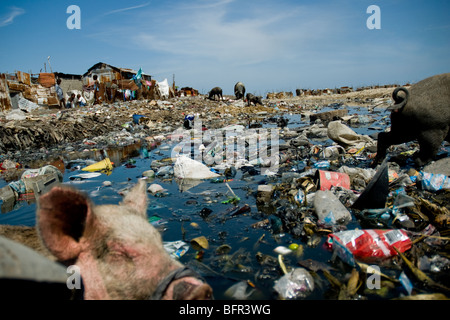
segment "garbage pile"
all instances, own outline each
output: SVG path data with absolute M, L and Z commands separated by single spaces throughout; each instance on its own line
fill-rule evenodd
M 376 152 L 376 134 L 365 134 L 380 132 L 389 126 L 389 118 L 379 101 L 369 107 L 348 107 L 341 102 L 322 105 L 293 99 L 264 101 L 263 105 L 246 106 L 242 100 L 210 101 L 198 96 L 177 98 L 165 101 L 152 101 L 98 106 L 41 116 L 46 119 L 14 120 L 0 124 L 0 129 L 8 136 L 0 146 L 3 157 L 19 162 L 24 154 L 11 151 L 43 148 L 61 152 L 77 149 L 98 148 L 141 140 L 149 147 L 156 143 L 152 157 L 144 156 L 145 168 L 126 162 L 127 168 L 141 169 L 141 176 L 149 181 L 149 196 L 158 203 L 184 201 L 184 210 L 169 212 L 167 217 L 149 216 L 149 222 L 163 231 L 169 227 L 182 231 L 183 240 L 165 242 L 167 249 L 171 254 L 207 276 L 230 280 L 232 284 L 216 296 L 233 299 L 441 299 L 450 297 L 450 210 L 449 145 L 444 145 L 438 155 L 441 159 L 423 168 L 414 168 L 411 156 L 418 148 L 415 142 L 390 147 L 390 157 L 375 168 L 370 167 Z M 195 196 L 195 187 L 207 183 L 207 192 Z M 35 130 L 42 130 L 41 139 L 24 138 L 35 134 Z M 237 241 L 228 234 L 241 233 L 248 235 Z M 186 212 L 189 205 L 199 209 L 189 216 Z M 50 142 L 45 138 L 50 132 L 59 136 Z M 178 187 L 178 192 L 168 191 L 172 183 Z M 200 230 L 199 221 L 206 223 L 209 228 Z M 105 162 L 110 170 L 117 170 L 117 163 L 113 166 Z M 85 179 L 82 172 L 73 178 Z M 93 165 L 102 169 L 104 162 Z M 256 242 L 247 244 L 258 234 Z
M 448 297 L 450 290 L 450 282 L 446 273 L 450 266 L 449 254 L 450 226 L 450 196 L 448 148 L 443 150 L 447 157 L 437 161 L 419 171 L 404 165 L 404 161 L 411 153 L 400 152 L 406 146 L 398 146 L 400 164 L 386 160 L 375 169 L 368 168 L 377 144 L 368 136 L 357 134 L 339 120 L 329 122 L 326 130 L 309 126 L 301 136 L 291 138 L 287 144 L 298 146 L 294 151 L 291 147 L 284 151 L 288 160 L 284 161 L 280 171 L 282 181 L 258 186 L 258 197 L 262 198 L 260 203 L 273 208 L 266 211 L 273 212 L 265 224 L 255 224 L 255 226 L 270 227 L 273 233 L 289 233 L 296 242 L 302 242 L 308 247 L 314 247 L 326 240 L 324 246 L 333 253 L 329 266 L 316 261 L 295 259 L 280 280 L 276 281 L 274 288 L 282 299 L 305 298 L 315 289 L 306 275 L 294 277 L 292 273 L 300 272 L 297 265 L 305 267 L 315 278 L 320 274 L 329 281 L 332 288 L 329 293 L 331 299 L 365 299 L 372 298 L 439 299 Z M 312 145 L 308 137 L 320 137 L 326 135 L 334 142 L 330 145 Z M 377 274 L 381 285 L 374 289 L 368 282 L 373 274 Z M 298 245 L 293 248 L 283 251 L 282 255 L 295 255 Z M 329 270 L 337 265 L 338 269 L 334 274 Z M 280 267 L 283 271 L 287 267 L 279 261 Z M 380 273 L 380 268 L 385 268 L 387 273 Z M 430 261 L 439 261 L 436 265 Z
M 440 156 L 445 157 L 418 171 L 414 169 L 410 158 L 415 142 L 392 147 L 393 156 L 374 169 L 369 168 L 376 151 L 376 140 L 370 136 L 356 133 L 350 126 L 373 125 L 375 118 L 369 114 L 346 116 L 347 112 L 341 112 L 340 120 L 335 120 L 334 112 L 327 111 L 315 115 L 313 124 L 289 128 L 281 115 L 266 117 L 264 122 L 274 124 L 280 139 L 275 151 L 277 171 L 261 170 L 273 164 L 256 158 L 247 157 L 235 147 L 232 161 L 208 165 L 212 171 L 206 170 L 206 165 L 190 159 L 191 175 L 184 175 L 185 171 L 178 168 L 183 157 L 174 160 L 174 171 L 169 171 L 166 165 L 161 176 L 179 178 L 208 179 L 212 182 L 225 184 L 231 193 L 228 200 L 221 202 L 235 204 L 227 214 L 230 218 L 246 215 L 261 220 L 250 225 L 254 229 L 267 230 L 277 242 L 286 244 L 273 249 L 278 258 L 260 252 L 246 253 L 239 250 L 232 254 L 209 259 L 209 265 L 223 266 L 219 261 L 225 259 L 245 273 L 246 267 L 240 264 L 240 259 L 246 259 L 253 254 L 258 264 L 257 280 L 273 279 L 272 296 L 281 299 L 301 299 L 313 297 L 317 286 L 331 286 L 325 295 L 331 299 L 441 299 L 449 296 L 450 280 L 446 274 L 450 266 L 449 254 L 450 222 L 448 145 L 443 148 Z M 187 145 L 192 154 L 201 149 L 206 164 L 208 155 L 218 154 L 220 159 L 230 160 L 225 155 L 227 147 L 241 145 L 240 140 L 249 141 L 255 132 L 251 127 L 228 126 L 215 131 L 214 136 L 197 136 L 201 141 L 196 144 L 195 127 L 187 140 L 175 147 L 181 149 Z M 253 194 L 258 212 L 253 215 L 251 206 L 242 204 L 242 198 L 235 194 L 228 184 L 240 176 L 242 180 L 252 181 L 252 175 L 266 177 L 248 194 Z M 226 292 L 227 298 L 248 299 L 258 295 L 252 279 L 235 283 Z M 304 258 L 305 249 L 319 247 L 331 253 L 331 259 L 326 263 Z M 223 139 L 230 128 L 237 133 L 232 139 Z M 211 216 L 211 210 L 204 208 L 199 215 L 205 218 Z M 260 151 L 265 154 L 267 145 L 262 144 Z M 208 263 L 201 252 L 200 262 Z M 217 149 L 217 141 L 226 142 Z M 257 152 L 247 145 L 250 154 Z M 387 117 L 381 116 L 383 122 Z
M 241 121 L 245 123 L 256 117 L 249 117 L 253 112 L 272 113 L 277 110 L 262 106 L 253 106 L 243 111 L 241 101 L 226 100 L 220 103 L 215 103 L 200 97 L 183 97 L 169 100 L 136 100 L 120 103 L 96 105 L 62 110 L 52 109 L 41 107 L 28 112 L 18 109 L 0 114 L 0 160 L 9 160 L 22 163 L 34 160 L 27 158 L 29 153 L 24 150 L 34 150 L 34 157 L 42 158 L 50 155 L 61 155 L 74 150 L 80 150 L 128 145 L 149 136 L 157 135 L 162 133 L 167 134 L 175 130 L 183 120 L 186 113 L 196 113 L 203 117 L 208 128 L 219 127 L 231 121 Z

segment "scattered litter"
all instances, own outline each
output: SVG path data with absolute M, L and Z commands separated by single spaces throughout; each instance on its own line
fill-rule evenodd
M 238 300 L 263 298 L 302 299 L 312 295 L 325 299 L 370 299 L 374 293 L 383 299 L 398 298 L 406 294 L 410 297 L 424 298 L 416 292 L 430 292 L 428 298 L 442 297 L 429 290 L 449 293 L 439 286 L 423 287 L 420 278 L 430 283 L 449 282 L 445 275 L 450 267 L 447 250 L 450 237 L 448 145 L 441 146 L 439 157 L 446 157 L 414 171 L 412 157 L 418 149 L 415 142 L 390 147 L 390 158 L 375 168 L 368 168 L 376 155 L 376 133 L 368 130 L 382 131 L 389 123 L 389 116 L 371 107 L 389 102 L 387 97 L 364 100 L 370 107 L 349 107 L 341 103 L 324 104 L 318 101 L 267 99 L 261 104 L 248 106 L 244 101 L 225 98 L 219 102 L 192 96 L 167 98 L 166 81 L 155 84 L 163 100 L 144 99 L 102 104 L 44 114 L 41 107 L 27 112 L 17 109 L 5 114 L 0 125 L 0 170 L 6 181 L 0 191 L 0 202 L 3 213 L 35 200 L 34 190 L 42 190 L 64 177 L 90 194 L 107 202 L 109 197 L 126 194 L 133 179 L 147 179 L 151 211 L 148 221 L 162 233 L 163 238 L 179 239 L 180 227 L 183 241 L 164 242 L 165 249 L 174 258 L 203 267 L 220 282 L 222 278 L 234 282 L 225 286 L 220 283 L 221 296 Z M 35 161 L 44 161 L 57 154 L 61 154 L 62 166 L 47 180 L 33 170 L 43 165 L 26 166 Z M 362 282 L 375 265 L 387 270 L 377 271 L 383 280 L 381 291 L 366 290 Z M 100 179 L 103 173 L 111 174 L 110 181 Z

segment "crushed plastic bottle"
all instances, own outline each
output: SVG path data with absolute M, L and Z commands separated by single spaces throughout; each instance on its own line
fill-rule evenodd
M 345 225 L 349 223 L 352 218 L 350 213 L 347 209 L 334 194 L 333 192 L 329 191 L 322 191 L 320 190 L 316 192 L 314 200 L 314 205 L 315 211 L 320 221 L 328 225 L 340 224 Z

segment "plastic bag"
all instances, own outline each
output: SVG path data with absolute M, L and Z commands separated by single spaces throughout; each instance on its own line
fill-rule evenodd
M 354 147 L 358 149 L 365 147 L 374 147 L 376 144 L 373 139 L 366 135 L 360 135 L 358 134 L 350 128 L 343 124 L 339 121 L 331 121 L 328 125 L 328 137 L 339 144 L 346 148 L 347 147 Z
M 381 259 L 397 255 L 397 253 L 394 248 L 395 247 L 401 252 L 405 252 L 411 248 L 412 244 L 410 239 L 405 231 L 400 229 L 370 229 L 360 230 L 351 230 L 343 231 L 331 234 L 328 237 L 328 243 L 333 248 L 343 245 L 352 253 L 355 258 L 363 261 L 374 262 Z
M 420 175 L 421 184 L 423 189 L 430 191 L 437 191 L 443 189 L 450 189 L 450 178 L 445 175 L 441 174 L 436 174 L 425 172 L 421 172 Z
M 180 155 L 177 159 L 174 165 L 174 173 L 177 178 L 186 179 L 207 179 L 219 177 L 219 175 L 213 172 L 205 165 L 198 161 L 192 159 L 184 155 Z
M 169 96 L 169 85 L 167 79 L 165 79 L 161 82 L 157 82 L 158 90 L 159 90 L 162 97 L 168 98 Z
M 314 289 L 314 280 L 310 274 L 306 269 L 302 268 L 297 268 L 285 274 L 285 275 L 275 282 L 274 288 L 283 299 L 290 299 L 303 298 L 308 296 Z
M 189 245 L 185 242 L 178 240 L 180 241 L 163 242 L 163 246 L 165 250 L 169 253 L 171 257 L 175 258 L 179 258 L 185 254 L 188 250 L 189 249 Z
M 53 173 L 57 175 L 60 182 L 64 181 L 63 180 L 63 176 L 60 170 L 54 166 L 52 165 L 47 165 L 37 169 L 28 169 L 22 173 L 21 178 L 21 179 L 28 178 L 36 177 L 36 176 L 48 174 L 53 174 Z
M 246 290 L 250 287 L 247 281 L 239 281 L 239 282 L 233 285 L 226 290 L 224 294 L 227 298 L 231 298 L 237 300 L 247 300 L 256 290 L 251 288 L 250 290 Z

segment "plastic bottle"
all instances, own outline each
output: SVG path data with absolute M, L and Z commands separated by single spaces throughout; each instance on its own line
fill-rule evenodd
M 347 209 L 334 194 L 334 193 L 328 190 L 324 191 L 320 190 L 316 192 L 314 199 L 314 205 L 315 211 L 320 221 L 328 225 L 332 225 L 339 224 L 345 225 L 351 221 L 352 217 L 350 213 Z

